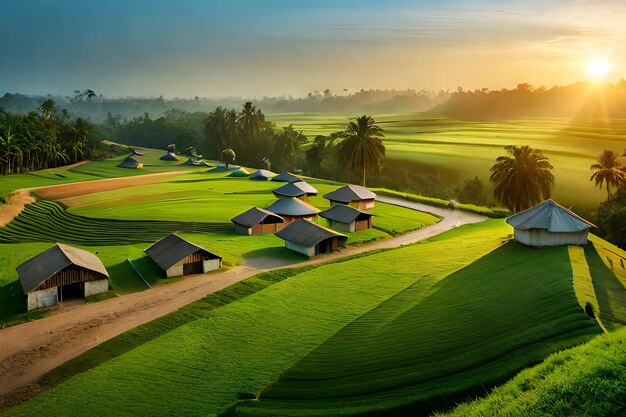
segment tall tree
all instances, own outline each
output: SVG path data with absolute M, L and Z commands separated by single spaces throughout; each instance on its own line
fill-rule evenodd
M 224 162 L 226 169 L 229 169 L 229 165 L 233 163 L 236 157 L 236 156 L 235 152 L 231 149 L 227 148 L 222 151 L 221 156 L 223 162 Z
M 318 176 L 324 156 L 326 149 L 326 139 L 323 135 L 319 135 L 315 137 L 313 145 L 307 150 L 305 155 L 308 167 L 312 176 Z
M 339 152 L 342 159 L 346 162 L 348 169 L 354 173 L 360 174 L 362 186 L 365 186 L 366 172 L 379 172 L 384 167 L 385 155 L 385 147 L 381 139 L 384 136 L 383 129 L 379 127 L 371 116 L 363 115 L 349 123 L 343 134 L 345 138 L 339 147 Z
M 53 100 L 51 99 L 47 99 L 40 105 L 39 110 L 41 114 L 41 115 L 45 120 L 49 120 L 53 113 L 55 104 Z
M 551 171 L 553 167 L 540 150 L 525 146 L 506 146 L 505 149 L 510 156 L 501 156 L 496 159 L 496 163 L 491 168 L 490 180 L 494 186 L 494 197 L 512 211 L 517 212 L 527 209 L 550 197 L 552 187 L 555 181 L 554 176 Z
M 227 113 L 223 107 L 219 106 L 209 114 L 204 123 L 204 134 L 209 144 L 209 148 L 216 159 L 221 155 L 222 150 L 224 150 L 229 142 L 229 138 Z
M 298 152 L 299 146 L 298 138 L 300 133 L 294 130 L 292 126 L 290 125 L 283 128 L 283 132 L 274 136 L 272 145 L 274 152 L 274 161 L 280 161 L 281 164 L 280 169 L 293 170 L 293 162 L 297 152 Z
M 616 189 L 622 184 L 626 183 L 626 173 L 624 170 L 624 166 L 619 162 L 617 153 L 610 150 L 604 150 L 598 157 L 596 164 L 591 165 L 590 169 L 595 171 L 590 178 L 590 182 L 595 180 L 595 185 L 602 189 L 604 183 L 607 193 L 607 200 L 612 200 L 612 193 L 611 188 Z

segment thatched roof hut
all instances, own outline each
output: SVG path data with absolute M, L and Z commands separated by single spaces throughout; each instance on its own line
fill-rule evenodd
M 375 203 L 376 194 L 365 188 L 360 186 L 350 184 L 326 194 L 323 197 L 329 200 L 331 205 L 340 204 L 349 205 L 360 210 L 367 210 L 374 207 Z
M 205 273 L 221 268 L 221 257 L 174 234 L 170 234 L 145 250 L 145 252 L 159 267 L 165 271 L 167 277 Z
M 293 222 L 280 231 L 275 235 L 284 240 L 287 248 L 310 257 L 323 253 L 329 253 L 337 250 L 341 247 L 344 247 L 348 237 L 315 223 L 301 219 Z
M 587 245 L 589 228 L 596 226 L 550 199 L 534 207 L 509 217 L 506 222 L 514 228 L 514 236 L 515 240 L 527 245 L 537 247 L 565 245 Z
M 87 251 L 62 244 L 56 245 L 39 254 L 20 265 L 16 268 L 23 291 L 27 298 L 27 307 L 29 311 L 34 309 L 52 306 L 65 298 L 84 297 L 108 291 L 108 272 L 98 257 Z
M 231 219 L 235 226 L 235 231 L 242 234 L 251 235 L 259 235 L 269 233 L 274 233 L 282 229 L 285 223 L 282 217 L 265 209 L 254 207 Z
M 302 219 L 311 220 L 315 218 L 320 210 L 308 203 L 296 198 L 290 197 L 288 198 L 280 198 L 265 209 L 271 212 L 277 214 L 283 218 L 286 225 L 297 219 Z
M 319 213 L 319 216 L 327 219 L 331 228 L 332 228 L 346 232 L 354 232 L 371 228 L 373 214 L 364 212 L 347 205 L 337 204 L 326 210 Z

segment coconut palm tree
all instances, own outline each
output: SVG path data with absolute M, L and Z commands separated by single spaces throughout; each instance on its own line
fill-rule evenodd
M 53 112 L 55 103 L 52 99 L 48 99 L 42 103 L 39 108 L 39 112 L 40 111 L 42 116 L 45 120 L 49 120 Z
M 506 146 L 505 149 L 511 156 L 501 156 L 496 159 L 496 163 L 491 168 L 490 180 L 493 185 L 494 197 L 512 211 L 517 212 L 527 209 L 550 197 L 551 188 L 554 184 L 555 180 L 551 171 L 553 167 L 541 151 L 525 145 L 526 146 Z
M 225 109 L 219 105 L 214 111 L 209 114 L 204 123 L 204 133 L 210 147 L 215 150 L 214 154 L 216 158 L 221 154 L 222 150 L 226 148 L 228 142 L 227 119 L 227 115 Z
M 379 127 L 371 116 L 363 115 L 349 123 L 343 134 L 345 138 L 339 147 L 340 156 L 346 163 L 349 170 L 355 173 L 361 174 L 361 184 L 365 186 L 366 171 L 378 172 L 383 169 L 385 158 L 385 147 L 381 139 L 384 136 L 383 129 Z
M 595 185 L 602 189 L 604 183 L 607 193 L 607 200 L 611 201 L 612 197 L 611 188 L 617 188 L 622 184 L 626 183 L 626 173 L 621 163 L 619 162 L 617 153 L 611 150 L 604 150 L 598 157 L 596 164 L 591 165 L 590 169 L 595 171 L 590 178 L 590 182 L 595 180 Z

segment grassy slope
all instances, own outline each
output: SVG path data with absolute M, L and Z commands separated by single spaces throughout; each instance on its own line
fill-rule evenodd
M 555 198 L 567 204 L 590 207 L 604 199 L 604 194 L 589 181 L 589 167 L 603 149 L 621 150 L 625 147 L 626 120 L 602 120 L 584 121 L 542 118 L 497 121 L 465 121 L 417 113 L 397 115 L 375 115 L 376 119 L 385 130 L 385 142 L 388 158 L 417 161 L 427 170 L 434 171 L 445 169 L 456 172 L 468 179 L 478 175 L 484 182 L 488 181 L 488 173 L 497 156 L 503 155 L 503 146 L 514 144 L 527 144 L 545 151 L 555 168 L 554 172 L 557 180 L 554 192 Z M 303 130 L 307 136 L 313 137 L 317 134 L 328 134 L 345 129 L 349 116 L 335 114 L 291 114 L 269 115 L 268 119 L 276 121 L 279 126 L 293 123 L 295 128 Z
M 379 409 L 397 409 L 399 414 L 417 412 L 437 404 L 441 396 L 443 404 L 452 396 L 500 382 L 519 369 L 541 360 L 548 354 L 575 343 L 601 331 L 595 321 L 586 316 L 578 304 L 572 286 L 572 273 L 566 247 L 537 250 L 512 242 L 430 287 L 433 283 L 419 282 L 344 328 L 281 376 L 280 380 L 262 393 L 260 402 L 239 408 L 240 415 L 296 415 L 304 409 L 306 415 L 332 416 L 336 415 L 367 414 Z
M 103 415 L 166 414 L 218 414 L 241 396 L 256 392 L 275 380 L 302 357 L 347 324 L 414 283 L 436 276 L 443 277 L 459 269 L 500 245 L 500 237 L 509 230 L 501 221 L 490 221 L 455 230 L 428 242 L 324 266 L 302 273 L 238 301 L 212 311 L 203 318 L 182 326 L 119 357 L 75 377 L 45 394 L 11 410 L 7 415 L 31 415 L 45 412 L 60 415 L 88 414 L 96 409 Z M 98 386 L 98 395 L 86 397 L 82 394 L 87 386 Z M 450 246 L 457 248 L 454 257 L 445 256 Z M 81 401 L 65 401 L 80 395 Z M 383 266 L 385 273 L 372 273 Z
M 461 405 L 448 414 L 440 414 L 441 417 L 472 417 L 495 416 L 520 417 L 570 416 L 575 417 L 619 417 L 626 414 L 626 328 L 622 328 L 611 334 L 599 336 L 587 344 L 560 352 L 551 356 L 541 364 L 521 372 L 514 378 L 502 386 L 495 389 L 485 398 Z

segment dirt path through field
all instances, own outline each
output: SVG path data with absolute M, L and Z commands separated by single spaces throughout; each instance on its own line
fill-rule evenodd
M 9 199 L 5 204 L 0 205 L 0 228 L 7 224 L 21 212 L 27 204 L 29 204 L 35 201 L 34 197 L 31 196 L 29 191 L 25 190 L 19 190 L 12 194 Z
M 361 246 L 347 248 L 339 252 L 300 262 L 269 258 L 250 258 L 244 266 L 239 266 L 224 272 L 192 276 L 173 283 L 99 302 L 68 307 L 49 317 L 0 330 L 0 409 L 11 405 L 38 394 L 36 385 L 28 386 L 47 372 L 93 347 L 126 331 L 172 312 L 186 305 L 263 271 L 276 268 L 319 264 L 376 249 L 391 248 L 416 242 L 465 224 L 483 221 L 484 217 L 458 211 L 427 206 L 398 199 L 380 197 L 379 201 L 439 215 L 444 217 L 439 223 L 401 236 Z

